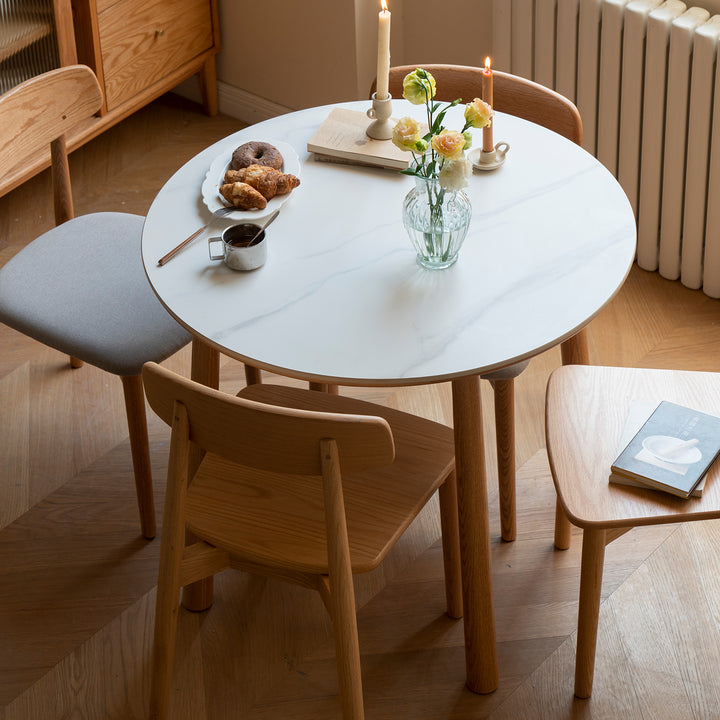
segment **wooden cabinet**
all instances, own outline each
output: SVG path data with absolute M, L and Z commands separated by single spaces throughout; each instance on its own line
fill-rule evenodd
M 72 18 L 69 0 L 0 0 L 0 93 L 5 93 L 18 84 L 34 76 L 75 60 L 74 34 L 72 34 Z M 70 29 L 70 35 L 64 29 Z
M 105 102 L 99 114 L 67 139 L 69 149 L 74 149 L 161 95 L 192 75 L 198 75 L 205 109 L 208 114 L 217 114 L 217 98 L 215 56 L 219 49 L 219 34 L 217 0 L 52 0 L 54 7 L 55 29 L 60 47 L 59 64 L 70 64 L 77 62 L 88 65 L 95 71 L 105 96 Z M 32 165 L 0 175 L 0 196 L 17 186 L 49 164 L 49 154 Z
M 97 7 L 105 6 L 98 14 L 98 34 L 100 46 L 107 108 L 111 110 L 139 95 L 154 84 L 162 81 L 172 69 L 185 66 L 214 48 L 211 4 L 206 0 L 119 0 L 114 3 L 98 1 Z
M 116 121 L 163 93 L 193 74 L 199 74 L 205 108 L 211 115 L 217 112 L 214 57 L 219 49 L 219 32 L 216 0 L 71 0 L 79 62 L 89 65 L 95 70 L 105 94 L 105 105 L 102 114 L 111 116 Z

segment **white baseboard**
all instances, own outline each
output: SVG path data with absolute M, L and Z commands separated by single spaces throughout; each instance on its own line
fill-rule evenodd
M 247 124 L 254 124 L 292 111 L 292 109 L 222 82 L 218 82 L 218 104 L 220 112 L 238 119 Z M 176 87 L 173 91 L 182 96 L 197 102 L 202 102 L 196 78 L 190 78 Z

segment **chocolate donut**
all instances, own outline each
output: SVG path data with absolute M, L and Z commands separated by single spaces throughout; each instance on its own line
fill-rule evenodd
M 232 170 L 239 170 L 253 164 L 267 166 L 279 170 L 283 167 L 283 158 L 280 152 L 272 145 L 268 143 L 259 141 L 252 141 L 239 146 L 233 153 L 230 168 Z

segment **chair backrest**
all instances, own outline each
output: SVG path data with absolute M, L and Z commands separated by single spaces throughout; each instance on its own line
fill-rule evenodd
M 515 75 L 493 70 L 493 105 L 495 109 L 530 121 L 552 130 L 578 144 L 582 143 L 582 121 L 577 107 L 566 97 L 542 85 Z M 478 67 L 442 64 L 417 64 L 391 67 L 389 75 L 389 91 L 392 96 L 398 98 L 402 97 L 402 81 L 407 74 L 420 67 L 431 73 L 437 82 L 437 100 L 450 102 L 460 97 L 465 102 L 470 102 L 477 97 L 482 97 L 482 83 L 483 69 Z M 375 88 L 374 82 L 371 95 Z
M 321 441 L 331 439 L 335 441 L 343 471 L 352 472 L 391 463 L 394 458 L 394 444 L 390 427 L 382 417 L 351 415 L 301 410 L 270 405 L 228 395 L 182 377 L 154 363 L 147 363 L 143 369 L 143 380 L 148 400 L 155 413 L 169 425 L 173 427 L 176 402 L 185 408 L 189 425 L 189 440 L 203 449 L 245 466 L 275 472 L 314 475 L 322 475 L 320 452 Z
M 73 216 L 71 191 L 65 139 L 66 133 L 99 110 L 102 104 L 102 92 L 95 75 L 89 67 L 82 65 L 73 65 L 59 68 L 29 79 L 0 96 L 0 167 L 10 169 L 44 152 L 50 147 L 56 222 L 61 223 Z

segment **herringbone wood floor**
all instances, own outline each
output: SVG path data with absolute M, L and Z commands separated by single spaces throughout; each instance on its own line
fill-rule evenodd
M 572 700 L 580 537 L 566 553 L 552 550 L 554 496 L 543 448 L 543 394 L 549 372 L 560 363 L 558 351 L 536 358 L 517 382 L 518 540 L 509 544 L 499 541 L 490 390 L 483 387 L 491 494 L 493 565 L 501 679 L 498 691 L 485 697 L 465 690 L 461 623 L 443 615 L 442 574 L 436 508 L 430 505 L 379 571 L 357 581 L 359 621 L 368 720 L 411 718 L 415 720 L 614 718 L 720 718 L 720 563 L 717 552 L 720 524 L 710 523 L 632 531 L 609 547 L 604 581 L 594 695 L 589 701 Z M 72 372 L 62 356 L 0 325 L 0 568 L 0 720 L 129 719 L 145 717 L 158 541 L 146 542 L 139 535 L 120 381 L 88 366 Z M 248 720 L 337 718 L 339 712 L 330 625 L 319 599 L 310 591 L 228 572 L 217 579 L 215 605 L 199 616 L 182 611 L 172 716 L 178 720 Z M 207 118 L 191 103 L 167 95 L 73 155 L 77 213 L 110 208 L 143 214 L 160 186 L 178 166 L 204 146 L 240 127 L 231 117 Z M 720 347 L 719 304 L 703 295 L 635 268 L 621 293 L 590 327 L 591 359 L 600 364 L 717 370 Z M 46 173 L 0 200 L 0 262 L 5 262 L 31 237 L 52 224 Z M 451 423 L 447 386 L 397 390 L 342 390 Z M 149 415 L 158 509 L 161 514 L 168 431 Z M 235 390 L 245 381 L 241 366 L 225 359 L 222 369 L 222 389 Z M 189 353 L 185 349 L 166 363 L 182 373 L 189 370 Z

